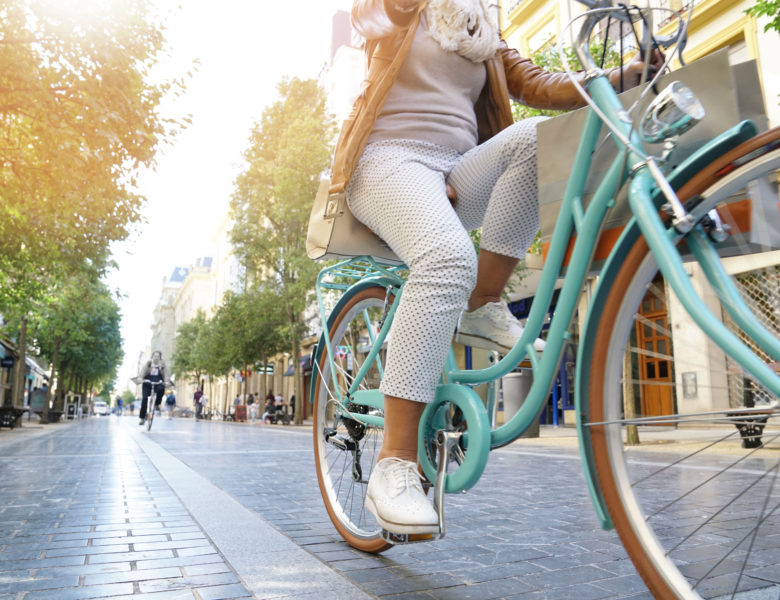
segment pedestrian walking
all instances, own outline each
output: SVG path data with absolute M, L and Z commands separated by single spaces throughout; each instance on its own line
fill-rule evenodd
M 247 399 L 247 404 L 249 408 L 250 418 L 250 423 L 254 423 L 256 419 L 257 415 L 257 404 L 255 403 L 254 396 L 251 392 Z
M 203 404 L 201 401 L 203 397 L 203 392 L 201 388 L 197 388 L 193 396 L 194 404 L 195 416 L 196 420 L 200 420 L 202 414 Z
M 165 401 L 166 405 L 166 409 L 168 413 L 168 418 L 170 421 L 173 417 L 173 413 L 176 405 L 176 398 L 173 390 L 171 390 L 166 397 Z

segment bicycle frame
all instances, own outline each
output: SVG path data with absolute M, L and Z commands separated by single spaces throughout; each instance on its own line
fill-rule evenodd
M 632 148 L 642 149 L 642 143 L 630 124 L 618 118 L 624 109 L 606 77 L 595 77 L 586 86 L 598 107 L 631 142 L 630 148 L 613 135 L 617 148 L 617 155 L 588 204 L 584 206 L 582 194 L 602 127 L 602 120 L 592 108 L 588 110 L 584 128 L 542 273 L 523 335 L 512 350 L 496 364 L 477 370 L 458 370 L 452 350 L 445 366 L 444 381 L 472 386 L 493 381 L 509 373 L 524 359 L 529 360 L 533 371 L 533 384 L 519 411 L 505 424 L 491 431 L 490 448 L 497 448 L 515 441 L 537 418 L 556 376 L 571 324 L 607 212 L 615 203 L 616 194 L 630 177 L 629 201 L 633 216 L 607 259 L 586 317 L 578 351 L 576 377 L 576 409 L 581 451 L 589 491 L 602 525 L 611 529 L 611 523 L 596 483 L 590 458 L 590 432 L 582 424 L 588 413 L 587 384 L 590 361 L 588 353 L 601 302 L 625 247 L 640 235 L 645 236 L 665 279 L 680 299 L 688 313 L 708 336 L 775 394 L 780 396 L 780 384 L 777 376 L 699 301 L 686 275 L 681 257 L 675 245 L 681 234 L 665 226 L 659 214 L 659 207 L 666 200 L 651 174 L 652 164 Z M 759 322 L 742 316 L 749 313 L 724 271 L 711 242 L 705 236 L 693 233 L 688 244 L 717 294 L 735 308 L 735 318 L 744 331 L 776 359 L 780 361 L 780 347 Z M 347 284 L 326 282 L 325 278 L 333 274 L 392 285 L 396 297 L 402 293 L 403 279 L 399 274 L 400 267 L 383 266 L 369 257 L 360 257 L 325 269 L 319 274 L 317 291 L 324 330 L 323 337 L 329 359 L 333 356 L 322 294 L 322 289 L 347 289 Z M 696 171 L 695 167 L 724 153 L 757 133 L 751 122 L 743 122 L 712 140 L 677 167 L 666 179 L 676 190 Z M 379 352 L 397 306 L 396 302 L 390 306 L 379 333 L 370 332 L 372 348 L 348 391 L 349 402 L 381 408 L 383 399 L 378 390 L 359 390 L 361 379 Z M 552 300 L 555 284 L 561 275 L 571 235 L 577 234 L 550 328 L 545 349 L 539 357 L 533 349 L 533 342 L 541 330 Z M 382 417 L 348 412 L 343 398 L 336 398 L 345 414 L 358 421 L 371 425 L 382 426 Z M 332 363 L 330 372 L 335 385 L 337 375 Z

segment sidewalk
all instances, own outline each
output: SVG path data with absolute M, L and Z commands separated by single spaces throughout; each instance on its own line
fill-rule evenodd
M 148 438 L 131 418 L 104 417 L 1 432 L 0 439 L 0 473 L 4 481 L 0 493 L 0 600 L 72 600 L 94 598 L 161 600 L 205 600 L 284 597 L 297 599 L 370 598 L 366 594 L 268 524 Z

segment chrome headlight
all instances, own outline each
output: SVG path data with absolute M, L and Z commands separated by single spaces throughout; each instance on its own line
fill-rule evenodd
M 641 122 L 640 132 L 644 141 L 650 143 L 657 143 L 669 138 L 680 135 L 691 128 L 704 117 L 705 111 L 701 103 L 687 86 L 678 81 L 674 81 L 661 92 L 647 108 Z

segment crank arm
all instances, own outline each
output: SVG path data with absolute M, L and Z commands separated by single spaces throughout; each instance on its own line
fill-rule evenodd
M 437 468 L 436 482 L 434 488 L 434 507 L 437 513 L 439 522 L 439 538 L 444 537 L 445 533 L 444 499 L 448 460 L 450 453 L 453 448 L 458 447 L 462 433 L 460 432 L 450 432 L 443 430 L 436 431 L 436 444 L 438 448 L 439 460 Z

